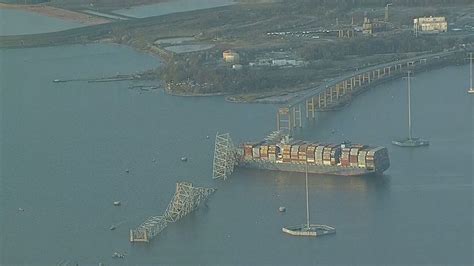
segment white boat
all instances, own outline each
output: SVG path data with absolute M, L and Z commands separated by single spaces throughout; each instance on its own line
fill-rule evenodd
M 314 237 L 323 235 L 332 234 L 336 233 L 336 228 L 327 225 L 315 224 L 310 224 L 309 207 L 309 203 L 308 180 L 308 166 L 306 165 L 305 181 L 306 193 L 306 224 L 301 225 L 287 226 L 282 228 L 282 231 L 290 235 L 295 236 L 310 236 Z

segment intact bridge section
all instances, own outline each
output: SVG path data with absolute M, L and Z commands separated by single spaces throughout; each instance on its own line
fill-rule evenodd
M 309 90 L 298 96 L 292 100 L 285 106 L 279 108 L 277 112 L 277 131 L 284 132 L 290 134 L 298 127 L 303 127 L 303 115 L 308 119 L 316 119 L 316 112 L 333 110 L 341 107 L 350 102 L 352 97 L 361 92 L 369 86 L 377 84 L 387 80 L 402 76 L 409 70 L 413 70 L 437 66 L 445 59 L 453 55 L 457 51 L 448 51 L 434 54 L 420 56 L 379 65 L 361 70 L 335 79 L 322 85 Z

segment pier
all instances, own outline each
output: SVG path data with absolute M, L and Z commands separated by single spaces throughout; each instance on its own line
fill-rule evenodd
M 351 101 L 352 97 L 360 93 L 369 87 L 402 76 L 409 70 L 414 70 L 438 66 L 445 60 L 449 58 L 460 50 L 452 50 L 433 54 L 419 56 L 407 59 L 400 60 L 367 68 L 339 77 L 307 91 L 297 96 L 285 106 L 279 107 L 276 113 L 277 127 L 278 131 L 290 133 L 297 128 L 302 128 L 304 124 L 303 116 L 305 116 L 306 120 L 315 119 L 317 112 L 335 110 L 342 107 Z

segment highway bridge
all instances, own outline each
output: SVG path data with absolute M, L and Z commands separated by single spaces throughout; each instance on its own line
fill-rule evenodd
M 307 119 L 316 119 L 316 112 L 332 110 L 339 108 L 351 101 L 351 98 L 361 92 L 368 87 L 403 75 L 409 70 L 413 70 L 422 69 L 439 65 L 445 60 L 452 57 L 455 53 L 462 52 L 459 50 L 450 50 L 437 53 L 423 55 L 407 59 L 399 60 L 366 68 L 331 80 L 319 86 L 301 93 L 295 97 L 286 105 L 278 108 L 277 113 L 277 130 L 291 134 L 294 129 L 303 127 L 303 113 Z

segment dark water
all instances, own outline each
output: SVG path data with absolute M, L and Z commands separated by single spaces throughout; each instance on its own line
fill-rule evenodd
M 46 16 L 31 12 L 21 10 L 9 9 L 0 9 L 0 36 L 10 35 L 33 34 L 40 33 L 51 32 L 73 28 L 83 26 L 82 24 L 51 17 Z
M 37 264 L 52 265 L 61 261 L 83 265 L 103 263 L 107 265 L 166 264 L 410 264 L 472 264 L 473 97 L 466 94 L 468 66 L 450 67 L 426 73 L 417 73 L 413 85 L 413 106 L 414 134 L 431 140 L 429 148 L 405 149 L 392 146 L 389 141 L 406 134 L 405 83 L 401 80 L 380 86 L 358 97 L 350 107 L 338 112 L 324 115 L 314 124 L 298 134 L 304 138 L 340 141 L 348 138 L 356 142 L 384 145 L 389 148 L 392 165 L 383 177 L 344 177 L 310 176 L 311 222 L 334 225 L 338 234 L 319 239 L 290 237 L 281 233 L 281 226 L 304 223 L 304 176 L 300 174 L 239 170 L 225 182 L 211 180 L 213 137 L 216 131 L 231 132 L 235 142 L 259 139 L 275 127 L 274 105 L 226 104 L 222 98 L 185 98 L 167 96 L 161 91 L 142 92 L 128 89 L 130 82 L 102 83 L 51 83 L 56 78 L 98 77 L 138 71 L 158 66 L 157 59 L 126 47 L 107 45 L 88 45 L 20 50 L 0 50 L 1 121 L 0 238 L 0 264 Z M 162 214 L 174 192 L 175 182 L 185 179 L 199 185 L 219 188 L 206 206 L 167 228 L 147 246 L 128 242 L 128 231 L 149 216 Z M 114 251 L 128 252 L 124 260 L 110 258 Z M 287 206 L 287 213 L 280 214 L 278 206 Z M 112 207 L 112 201 L 122 201 L 122 207 Z M 110 224 L 120 224 L 114 232 L 109 230 Z M 190 159 L 185 164 L 179 160 L 183 155 Z
M 120 14 L 131 17 L 141 18 L 154 16 L 158 16 L 175 13 L 182 12 L 218 7 L 223 6 L 231 5 L 237 3 L 233 0 L 177 0 L 172 2 L 164 2 L 153 4 L 148 5 L 136 6 L 130 8 L 122 9 L 114 11 L 114 13 Z

